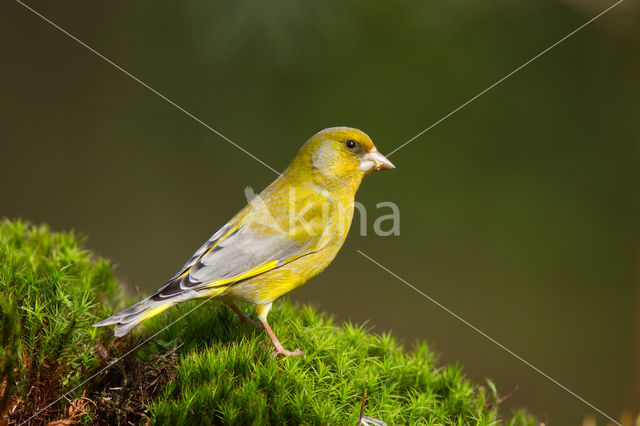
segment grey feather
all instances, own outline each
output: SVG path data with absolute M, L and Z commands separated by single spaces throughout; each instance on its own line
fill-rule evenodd
M 97 323 L 93 326 L 102 326 L 117 324 L 114 333 L 118 337 L 126 334 L 136 325 L 142 321 L 145 313 L 151 309 L 166 305 L 171 306 L 183 301 L 203 296 L 202 289 L 211 290 L 211 284 L 218 281 L 227 282 L 221 286 L 236 284 L 232 280 L 263 265 L 268 261 L 277 260 L 277 266 L 281 266 L 296 258 L 316 252 L 322 248 L 317 246 L 321 239 L 320 235 L 302 243 L 293 240 L 284 233 L 273 232 L 273 229 L 253 223 L 249 226 L 244 225 L 232 232 L 233 222 L 223 227 L 198 249 L 178 273 L 149 297 L 113 316 Z

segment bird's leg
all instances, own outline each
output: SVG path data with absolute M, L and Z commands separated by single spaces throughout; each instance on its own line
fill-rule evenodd
M 291 351 L 284 349 L 273 331 L 265 318 L 262 323 L 267 333 L 271 339 L 274 345 L 274 351 L 273 356 L 276 357 L 277 355 L 292 356 L 302 356 L 303 352 L 298 348 L 294 351 Z
M 274 346 L 274 351 L 273 356 L 275 357 L 279 355 L 290 356 L 302 356 L 303 352 L 298 348 L 294 351 L 289 351 L 284 349 L 282 345 L 269 325 L 267 321 L 267 315 L 272 305 L 271 303 L 261 305 L 257 305 L 256 309 L 258 316 L 268 335 L 272 341 Z
M 230 309 L 234 311 L 241 321 L 242 322 L 246 324 L 254 326 L 257 328 L 263 328 L 262 324 L 252 320 L 249 314 L 244 314 L 234 303 L 230 301 L 226 301 L 225 303 Z

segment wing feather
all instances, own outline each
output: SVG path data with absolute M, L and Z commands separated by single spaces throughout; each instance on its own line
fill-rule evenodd
M 191 292 L 229 285 L 261 274 L 321 249 L 320 244 L 321 236 L 306 238 L 302 241 L 290 238 L 286 233 L 274 232 L 272 228 L 251 223 L 240 225 L 227 225 L 211 237 L 190 259 L 179 272 L 151 297 L 155 300 L 165 300 L 185 292 Z

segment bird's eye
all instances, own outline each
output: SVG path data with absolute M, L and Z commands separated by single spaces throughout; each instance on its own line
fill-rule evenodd
M 350 150 L 355 150 L 355 149 L 357 145 L 355 141 L 351 140 L 347 140 L 345 143 L 346 148 L 347 148 Z

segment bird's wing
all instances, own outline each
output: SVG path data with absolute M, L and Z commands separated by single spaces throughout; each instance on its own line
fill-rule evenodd
M 177 274 L 156 292 L 152 297 L 155 301 L 170 298 L 180 294 L 225 286 L 250 278 L 281 266 L 301 257 L 317 252 L 321 249 L 321 235 L 309 235 L 305 238 L 291 238 L 287 233 L 274 231 L 270 226 L 253 223 L 234 224 L 230 223 L 213 235 L 192 257 Z

